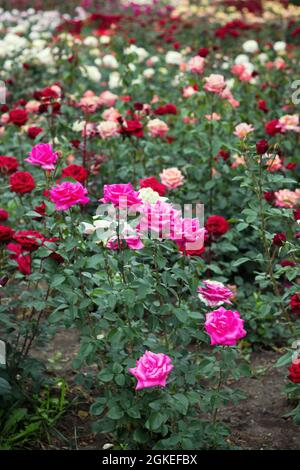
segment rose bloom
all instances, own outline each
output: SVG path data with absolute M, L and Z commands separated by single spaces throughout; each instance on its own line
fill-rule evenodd
M 55 169 L 55 165 L 57 161 L 58 157 L 57 153 L 53 151 L 52 146 L 49 144 L 39 143 L 33 147 L 29 154 L 29 158 L 24 160 L 30 163 L 35 166 L 40 166 L 44 170 L 50 171 Z
M 11 110 L 9 113 L 9 121 L 17 126 L 21 127 L 22 126 L 26 123 L 28 119 L 28 115 L 26 110 L 24 109 L 19 109 L 18 108 Z
M 123 135 L 129 137 L 134 136 L 139 138 L 143 136 L 143 127 L 141 123 L 139 121 L 135 120 L 123 120 L 121 127 L 118 131 Z
M 84 183 L 88 177 L 88 173 L 84 167 L 80 165 L 74 164 L 72 164 L 62 169 L 62 178 L 70 177 L 74 178 L 77 182 Z
M 35 187 L 35 181 L 31 174 L 28 172 L 17 171 L 10 176 L 10 190 L 11 192 L 15 192 L 21 194 L 23 194 L 31 192 Z
M 267 167 L 267 171 L 272 172 L 278 171 L 283 168 L 283 166 L 281 158 L 280 159 L 279 155 L 274 156 L 276 157 L 272 157 L 268 159 L 265 163 Z
M 171 103 L 167 103 L 167 104 L 157 107 L 154 111 L 154 114 L 159 115 L 169 115 L 167 114 L 176 115 L 177 113 L 177 109 L 175 105 Z
M 104 197 L 99 201 L 106 203 L 111 203 L 118 208 L 121 202 L 121 205 L 130 206 L 137 204 L 141 204 L 141 200 L 140 200 L 138 192 L 132 187 L 131 182 L 126 184 L 118 184 L 104 185 Z
M 211 341 L 211 345 L 234 346 L 236 345 L 237 341 L 244 337 L 247 334 L 244 328 L 244 320 L 241 319 L 239 312 L 235 311 L 227 310 L 221 306 L 220 308 L 216 310 L 206 314 L 205 329 L 210 337 Z
M 265 124 L 265 132 L 269 135 L 273 136 L 277 134 L 282 133 L 282 125 L 278 119 L 275 119 L 270 121 Z
M 204 90 L 212 92 L 218 94 L 222 92 L 226 86 L 226 84 L 223 76 L 218 74 L 211 74 L 210 76 L 206 77 L 205 76 L 205 81 Z
M 291 382 L 298 384 L 300 383 L 300 358 L 298 358 L 296 362 L 292 363 L 288 370 L 289 370 L 289 375 L 288 377 Z
M 183 96 L 184 98 L 188 98 L 192 96 L 197 93 L 197 90 L 192 86 L 187 86 L 183 88 Z
M 26 103 L 25 108 L 28 113 L 38 113 L 40 106 L 40 102 L 36 100 L 31 100 Z
M 188 68 L 190 72 L 194 73 L 199 74 L 203 73 L 204 69 L 205 62 L 204 58 L 203 58 L 199 56 L 195 56 L 190 59 L 188 63 Z
M 216 281 L 208 280 L 203 280 L 204 287 L 200 286 L 198 288 L 198 295 L 201 301 L 205 303 L 208 307 L 213 307 L 222 305 L 223 303 L 227 303 L 231 304 L 230 299 L 234 297 L 233 292 L 220 282 Z
M 165 122 L 159 119 L 153 119 L 148 122 L 147 127 L 150 133 L 153 137 L 165 137 L 169 129 L 169 128 Z
M 21 246 L 23 250 L 26 250 L 30 252 L 37 250 L 43 243 L 45 239 L 45 238 L 42 234 L 37 231 L 31 230 L 21 230 L 23 231 L 18 231 L 14 233 L 13 239 Z
M 63 211 L 67 210 L 71 207 L 78 204 L 86 204 L 89 202 L 89 198 L 86 196 L 87 192 L 87 189 L 83 187 L 81 183 L 77 182 L 76 183 L 68 182 L 64 182 L 55 186 L 50 189 L 50 200 L 55 203 L 56 210 Z
M 286 234 L 283 232 L 279 233 L 276 233 L 273 238 L 272 241 L 272 243 L 276 246 L 280 247 L 283 246 L 286 241 Z
M 140 188 L 151 188 L 152 190 L 157 192 L 160 196 L 164 196 L 166 192 L 166 186 L 159 182 L 155 177 L 151 176 L 152 177 L 145 178 L 141 180 L 140 181 Z
M 250 133 L 254 131 L 254 129 L 252 125 L 248 124 L 243 122 L 243 123 L 238 124 L 235 128 L 234 135 L 236 135 L 238 138 L 243 139 Z
M 11 227 L 2 225 L 0 225 L 0 243 L 9 241 L 12 239 L 14 232 L 14 231 Z
M 182 186 L 184 179 L 184 177 L 179 169 L 175 167 L 171 167 L 173 168 L 164 169 L 160 175 L 161 180 L 164 185 L 169 189 L 174 189 L 180 186 Z
M 135 250 L 139 250 L 143 248 L 144 246 L 140 238 L 138 237 L 134 237 L 130 236 L 132 237 L 127 237 L 123 238 L 120 240 L 116 237 L 111 238 L 107 243 L 106 247 L 112 250 L 118 250 L 123 247 L 125 239 L 126 244 L 130 249 Z
M 118 96 L 114 94 L 107 90 L 101 93 L 99 99 L 100 104 L 105 106 L 110 107 L 114 106 L 116 101 L 118 98 Z
M 285 115 L 280 118 L 279 121 L 282 127 L 282 131 L 284 132 L 287 131 L 291 131 L 300 132 L 299 121 L 299 116 L 297 115 Z
M 42 131 L 43 133 L 43 128 L 35 126 L 32 126 L 27 129 L 27 133 L 28 137 L 32 139 L 33 141 Z
M 175 222 L 180 216 L 180 212 L 174 209 L 174 207 L 170 203 L 158 200 L 154 203 L 144 203 L 142 209 L 142 216 L 139 224 L 137 228 L 141 234 L 143 234 L 147 237 L 150 230 L 153 234 L 158 234 L 160 238 L 171 238 Z
M 113 121 L 118 122 L 118 120 L 121 116 L 121 115 L 118 110 L 112 107 L 110 108 L 105 110 L 102 114 L 102 118 L 106 121 Z
M 292 295 L 289 302 L 290 308 L 292 312 L 293 313 L 299 315 L 300 315 L 300 298 L 299 293 L 295 293 L 297 294 Z
M 8 243 L 7 248 L 10 253 L 9 257 L 15 261 L 17 262 L 18 268 L 21 273 L 25 275 L 29 275 L 31 272 L 31 259 L 29 254 L 25 252 L 23 252 L 23 249 L 21 245 L 13 243 Z
M 165 387 L 167 378 L 174 366 L 171 363 L 171 358 L 165 354 L 159 353 L 157 354 L 150 351 L 146 351 L 144 355 L 136 362 L 136 368 L 129 368 L 129 372 L 136 377 L 138 381 L 135 389 L 140 390 L 144 388 L 149 388 L 158 386 Z
M 208 121 L 220 121 L 221 117 L 221 115 L 215 112 L 211 113 L 213 114 L 206 114 L 205 117 Z
M 4 221 L 8 219 L 9 217 L 9 213 L 7 211 L 2 208 L 0 208 L 0 221 Z
M 226 233 L 229 229 L 229 224 L 226 219 L 222 216 L 218 215 L 212 215 L 207 218 L 207 220 L 205 226 L 209 234 L 213 235 L 220 236 Z
M 97 127 L 97 131 L 98 131 L 102 139 L 105 139 L 114 137 L 118 135 L 119 133 L 119 126 L 117 122 L 113 121 L 102 121 Z
M 300 197 L 300 189 L 295 190 L 297 191 L 292 191 L 288 189 L 283 189 L 274 193 L 275 197 L 275 205 L 279 207 L 291 208 L 295 207 Z
M 15 157 L 7 156 L 0 156 L 0 172 L 7 173 L 11 173 L 17 170 L 17 169 L 19 165 L 18 161 Z
M 256 150 L 259 155 L 263 155 L 264 154 L 268 151 L 269 145 L 267 141 L 263 139 L 256 143 Z
M 179 249 L 184 255 L 191 256 L 199 256 L 203 254 L 205 250 L 204 242 L 206 230 L 200 226 L 200 222 L 198 218 L 179 218 L 175 221 L 174 225 L 171 238 L 175 241 Z

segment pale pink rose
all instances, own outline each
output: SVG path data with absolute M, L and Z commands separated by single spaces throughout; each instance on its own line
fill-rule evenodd
M 87 189 L 83 187 L 81 183 L 78 182 L 74 183 L 66 181 L 64 183 L 58 184 L 50 189 L 50 200 L 55 203 L 55 209 L 59 211 L 63 211 L 67 210 L 71 207 L 78 204 L 85 204 L 89 202 L 89 198 L 86 196 L 87 192 Z
M 226 84 L 223 76 L 219 74 L 211 74 L 210 76 L 206 77 L 205 76 L 205 81 L 204 90 L 218 94 L 219 94 L 223 91 L 226 86 Z
M 167 378 L 174 366 L 171 363 L 171 358 L 163 353 L 159 353 L 157 354 L 150 351 L 146 351 L 144 355 L 136 362 L 136 368 L 129 368 L 129 372 L 136 377 L 138 381 L 135 389 L 140 390 L 144 388 L 149 388 L 158 386 L 165 387 Z
M 267 167 L 267 171 L 272 172 L 274 172 L 280 170 L 283 166 L 281 158 L 277 155 L 274 157 L 272 156 L 271 155 L 269 159 L 268 157 L 270 156 L 266 155 L 267 159 L 265 163 Z
M 246 332 L 244 328 L 244 320 L 241 319 L 239 312 L 235 311 L 227 310 L 222 307 L 216 310 L 206 314 L 205 330 L 210 337 L 211 341 L 211 345 L 235 346 L 238 340 L 246 336 Z
M 39 143 L 32 148 L 29 154 L 29 157 L 24 160 L 36 166 L 40 166 L 44 170 L 54 170 L 58 157 L 58 153 L 54 152 L 50 144 Z
M 115 104 L 118 98 L 119 97 L 108 90 L 101 93 L 99 99 L 100 97 L 100 104 L 109 107 L 113 107 Z
M 241 139 L 243 139 L 250 133 L 254 131 L 254 129 L 252 125 L 244 122 L 239 124 L 235 127 L 234 135 Z
M 194 124 L 198 121 L 197 118 L 193 117 L 185 116 L 182 119 L 183 123 L 188 124 Z
M 286 68 L 286 62 L 281 58 L 276 58 L 275 62 L 274 60 L 274 65 L 277 70 L 282 70 Z
M 8 123 L 10 119 L 9 117 L 9 113 L 5 113 L 1 115 L 1 119 L 0 120 L 1 124 L 6 124 Z
M 105 139 L 114 137 L 119 135 L 119 126 L 117 122 L 113 121 L 103 121 L 97 126 L 97 130 L 99 133 L 102 139 Z
M 31 100 L 26 103 L 25 108 L 28 113 L 37 113 L 39 111 L 40 105 L 41 103 L 39 101 L 35 100 Z
M 79 102 L 79 106 L 86 112 L 90 112 L 91 113 L 95 112 L 100 105 L 100 98 L 97 96 L 92 92 L 87 91 L 84 95 L 80 100 Z
M 124 206 L 130 206 L 142 203 L 141 199 L 139 199 L 139 194 L 132 186 L 130 182 L 126 184 L 118 184 L 104 185 L 103 191 L 105 196 L 99 201 L 106 203 L 111 203 L 118 208 L 119 205 Z
M 186 73 L 187 68 L 187 64 L 185 62 L 181 62 L 179 65 L 179 67 L 180 71 L 184 73 L 185 71 Z
M 173 168 L 164 169 L 160 174 L 161 182 L 169 189 L 174 189 L 182 185 L 184 180 L 184 177 L 179 169 L 175 167 L 171 167 Z
M 208 121 L 220 121 L 221 119 L 221 115 L 217 113 L 213 112 L 212 114 L 206 114 L 205 117 Z
M 276 192 L 275 193 L 275 205 L 279 207 L 292 208 L 296 206 L 300 197 L 300 189 L 295 190 L 297 191 L 292 191 L 288 189 L 283 189 Z
M 158 102 L 159 102 L 160 98 L 158 95 L 154 95 L 151 101 L 152 104 L 154 104 Z
M 223 303 L 227 303 L 231 304 L 230 299 L 234 297 L 233 292 L 220 282 L 216 281 L 208 280 L 203 280 L 204 287 L 199 285 L 198 290 L 198 295 L 201 301 L 205 303 L 208 307 L 214 307 L 222 305 Z
M 248 82 L 252 80 L 252 75 L 247 72 L 246 69 L 245 65 L 241 64 L 236 64 L 232 66 L 231 71 L 233 74 L 239 78 L 239 80 L 243 81 Z
M 240 102 L 234 98 L 232 97 L 228 99 L 228 103 L 234 108 L 236 108 L 240 106 Z
M 155 118 L 157 119 L 150 120 L 147 125 L 147 127 L 150 133 L 153 137 L 165 137 L 169 129 L 168 125 L 163 121 L 159 119 Z
M 57 85 L 53 85 L 50 87 L 52 91 L 53 91 L 60 97 L 62 93 L 62 89 Z
M 121 116 L 121 115 L 118 110 L 112 107 L 110 108 L 105 110 L 102 114 L 102 118 L 106 121 L 113 121 L 118 122 L 118 120 Z
M 283 132 L 287 131 L 291 131 L 300 132 L 299 121 L 299 116 L 297 115 L 283 115 L 279 120 L 280 124 L 282 125 L 281 129 Z
M 233 156 L 234 162 L 231 164 L 231 168 L 235 169 L 239 166 L 245 166 L 245 157 L 242 155 L 240 156 L 236 154 L 234 155 Z
M 183 96 L 184 98 L 188 98 L 192 96 L 197 93 L 197 92 L 193 86 L 187 86 L 183 88 Z
M 223 100 L 227 100 L 230 105 L 235 108 L 239 106 L 241 104 L 236 100 L 235 100 L 229 88 L 227 86 L 219 95 Z
M 193 57 L 189 60 L 188 65 L 189 71 L 193 73 L 199 74 L 203 73 L 205 62 L 204 58 L 203 58 L 199 56 L 194 56 L 196 57 Z

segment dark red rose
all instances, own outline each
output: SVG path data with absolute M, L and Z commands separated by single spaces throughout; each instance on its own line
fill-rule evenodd
M 209 216 L 206 222 L 205 227 L 207 230 L 209 234 L 219 236 L 225 234 L 229 229 L 229 224 L 227 220 L 222 216 L 218 215 L 211 215 L 213 216 Z
M 88 173 L 85 168 L 80 165 L 75 164 L 71 164 L 62 170 L 62 178 L 68 177 L 72 177 L 73 178 L 77 181 L 81 183 L 85 182 L 88 176 Z
M 54 99 L 56 99 L 60 96 L 50 87 L 48 87 L 41 89 L 42 90 L 35 91 L 33 95 L 36 100 L 46 101 L 48 102 Z
M 266 113 L 269 111 L 266 104 L 266 101 L 262 100 L 259 100 L 258 103 L 258 109 Z
M 40 220 L 41 218 L 42 217 L 46 216 L 46 206 L 45 202 L 42 202 L 41 204 L 34 207 L 34 211 L 38 213 L 41 217 L 35 217 L 34 220 Z
M 292 312 L 292 313 L 296 314 L 300 314 L 300 298 L 299 293 L 295 293 L 297 294 L 292 295 L 289 302 L 290 308 Z
M 291 162 L 286 165 L 285 166 L 286 169 L 289 170 L 295 170 L 296 166 L 297 166 L 296 163 Z
M 31 126 L 33 127 L 29 127 L 27 133 L 29 138 L 34 139 L 42 132 L 43 132 L 43 129 L 39 127 L 35 126 Z
M 274 236 L 272 241 L 274 245 L 275 245 L 279 247 L 283 246 L 286 241 L 286 234 L 282 232 L 283 233 L 276 233 Z
M 155 191 L 161 196 L 164 196 L 166 192 L 166 186 L 159 182 L 154 176 L 143 179 L 140 180 L 140 188 L 150 188 Z
M 8 219 L 9 215 L 7 211 L 2 208 L 0 208 L 0 221 L 4 221 Z
M 11 173 L 17 170 L 19 164 L 16 158 L 15 157 L 7 156 L 0 156 L 0 172 L 7 173 Z
M 288 377 L 290 381 L 291 381 L 294 383 L 300 383 L 300 357 L 299 359 L 298 357 L 297 362 L 291 364 L 291 365 L 288 370 L 289 370 L 290 373 Z
M 270 204 L 274 202 L 275 198 L 275 195 L 274 191 L 268 191 L 264 192 L 264 197 L 266 201 L 270 203 Z
M 295 220 L 297 221 L 300 220 L 300 209 L 296 209 L 296 211 L 295 209 L 293 213 L 294 219 Z
M 209 55 L 209 49 L 205 47 L 203 47 L 198 50 L 198 55 L 204 58 L 207 57 L 208 53 Z
M 24 230 L 15 232 L 13 237 L 16 242 L 20 245 L 24 251 L 28 251 L 31 252 L 36 250 L 41 246 L 45 239 L 45 238 L 42 234 L 37 231 L 31 230 Z
M 59 114 L 60 112 L 61 104 L 59 102 L 55 102 L 51 104 L 52 109 L 52 113 L 55 114 Z
M 230 152 L 226 150 L 222 149 L 220 149 L 218 153 L 218 156 L 224 160 L 225 161 L 227 161 L 228 160 L 230 156 Z
M 0 287 L 4 287 L 7 283 L 9 279 L 7 276 L 1 276 L 0 279 Z
M 281 262 L 280 260 L 280 265 L 283 267 L 288 267 L 288 266 L 292 267 L 296 266 L 296 263 L 294 261 L 288 260 L 282 260 Z
M 35 187 L 35 181 L 31 174 L 28 172 L 18 171 L 16 172 L 10 176 L 10 190 L 11 192 L 15 192 L 21 194 L 23 194 L 31 192 Z
M 0 225 L 0 243 L 2 242 L 6 242 L 11 240 L 14 234 L 14 230 L 10 227 L 2 225 Z
M 137 102 L 135 102 L 134 105 L 134 109 L 137 111 L 142 111 L 144 106 L 143 103 Z
M 80 140 L 74 139 L 70 141 L 71 145 L 75 148 L 79 148 L 80 144 Z
M 9 108 L 7 104 L 4 104 L 0 106 L 0 111 L 1 113 L 5 113 L 8 112 Z
M 28 115 L 26 110 L 25 109 L 17 108 L 12 110 L 9 113 L 9 118 L 10 122 L 20 127 L 24 125 L 27 121 L 28 119 Z
M 267 141 L 263 139 L 263 140 L 258 141 L 256 144 L 256 150 L 259 155 L 263 155 L 264 154 L 268 151 L 269 145 Z
M 25 275 L 29 275 L 31 272 L 31 261 L 30 256 L 28 253 L 24 252 L 22 247 L 20 244 L 12 243 L 8 243 L 7 247 L 10 253 L 10 258 L 16 261 L 18 265 L 18 268 L 21 273 Z
M 130 136 L 134 136 L 139 138 L 143 136 L 143 129 L 142 125 L 139 121 L 135 120 L 123 120 L 122 124 L 121 122 L 121 127 L 119 131 L 122 135 L 130 137 Z
M 273 136 L 277 134 L 282 133 L 282 126 L 279 120 L 278 119 L 274 119 L 265 124 L 265 132 L 269 135 Z
M 177 114 L 177 110 L 176 106 L 171 103 L 169 103 L 165 105 L 159 107 L 154 110 L 154 114 L 159 115 L 165 115 L 170 114 L 175 115 Z

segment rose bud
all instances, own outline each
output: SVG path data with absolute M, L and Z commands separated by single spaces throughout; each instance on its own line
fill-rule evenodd
M 285 233 L 281 232 L 283 233 L 276 233 L 274 236 L 272 241 L 274 245 L 278 246 L 279 247 L 283 246 L 286 241 L 286 237 Z

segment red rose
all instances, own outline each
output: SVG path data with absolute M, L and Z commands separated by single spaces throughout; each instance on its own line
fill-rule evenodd
M 8 219 L 9 215 L 7 211 L 1 208 L 0 209 L 0 221 L 4 221 Z
M 295 209 L 297 210 L 294 210 L 293 214 L 294 216 L 294 220 L 300 220 L 300 209 Z
M 121 127 L 119 132 L 123 135 L 128 136 L 134 136 L 139 138 L 143 136 L 143 130 L 142 125 L 139 121 L 133 120 L 125 120 L 121 123 Z
M 292 267 L 296 266 L 296 263 L 294 261 L 288 260 L 282 260 L 281 262 L 280 260 L 280 265 L 283 267 L 288 267 L 288 266 Z
M 23 194 L 31 192 L 35 187 L 35 183 L 34 179 L 30 173 L 26 172 L 18 171 L 10 176 L 10 190 L 11 192 L 15 192 L 21 194 Z
M 23 230 L 21 231 L 15 232 L 14 236 L 13 237 L 16 242 L 20 245 L 21 245 L 22 249 L 30 252 L 36 250 L 41 246 L 45 239 L 45 237 L 37 231 L 31 230 Z
M 264 154 L 268 151 L 269 145 L 267 141 L 263 139 L 263 140 L 258 141 L 256 144 L 256 150 L 259 155 L 263 155 Z
M 259 100 L 258 103 L 258 109 L 266 113 L 269 111 L 267 107 L 266 102 L 263 100 Z
M 16 158 L 15 157 L 7 156 L 0 156 L 0 171 L 6 173 L 11 173 L 17 170 L 19 164 Z
M 71 177 L 77 181 L 81 183 L 85 182 L 88 176 L 88 173 L 85 168 L 80 165 L 75 164 L 71 164 L 62 170 L 62 178 L 69 177 Z
M 45 202 L 42 202 L 41 204 L 34 207 L 34 211 L 38 213 L 42 217 L 46 216 L 46 206 Z M 38 216 L 33 219 L 35 220 L 40 220 L 40 216 L 39 218 Z
M 292 313 L 296 314 L 300 314 L 300 297 L 298 293 L 292 295 L 289 302 L 290 308 L 292 312 Z
M 285 166 L 286 169 L 289 170 L 294 170 L 296 167 L 297 166 L 296 163 L 291 162 L 286 165 Z
M 274 191 L 268 191 L 264 192 L 264 197 L 267 202 L 271 204 L 272 203 L 273 203 L 275 199 L 275 195 Z
M 43 132 L 43 129 L 39 127 L 35 126 L 31 126 L 33 127 L 29 127 L 28 132 L 27 130 L 28 137 L 34 140 L 37 136 L 38 135 L 42 132 Z
M 10 122 L 20 127 L 24 125 L 27 121 L 28 119 L 28 115 L 26 110 L 19 108 L 18 108 L 11 110 L 9 113 L 9 118 Z
M 265 132 L 269 135 L 273 136 L 282 132 L 282 126 L 279 120 L 278 119 L 274 119 L 265 124 Z
M 24 253 L 21 245 L 13 243 L 11 243 L 7 245 L 8 250 L 12 253 L 9 254 L 10 258 L 16 261 L 18 265 L 18 268 L 22 274 L 27 275 L 31 274 L 31 261 L 30 256 L 28 253 Z
M 205 227 L 207 230 L 209 234 L 219 236 L 225 234 L 229 229 L 229 224 L 226 219 L 222 216 L 218 215 L 211 215 L 213 216 L 209 216 L 206 222 Z
M 288 370 L 289 370 L 290 373 L 288 377 L 290 381 L 291 381 L 294 383 L 300 383 L 300 360 L 298 357 L 297 363 L 292 363 Z
M 34 95 L 33 95 L 36 100 L 48 101 L 48 102 L 52 99 L 56 99 L 60 96 L 50 87 L 47 87 L 40 90 L 34 92 Z
M 150 188 L 155 191 L 161 196 L 164 196 L 166 192 L 166 186 L 159 182 L 154 176 L 150 177 L 140 180 L 140 188 Z
M 159 115 L 165 115 L 170 114 L 175 115 L 177 114 L 177 110 L 176 106 L 171 103 L 169 103 L 165 105 L 159 107 L 154 110 L 154 114 Z
M 14 230 L 10 227 L 2 225 L 0 225 L 0 242 L 6 242 L 11 240 L 13 236 L 14 232 Z
M 274 245 L 278 246 L 279 247 L 283 246 L 286 241 L 286 234 L 284 233 L 276 233 L 274 236 L 272 241 Z
M 230 156 L 230 152 L 226 150 L 222 149 L 220 149 L 218 153 L 218 156 L 224 160 L 225 161 L 227 161 L 228 160 Z
M 204 58 L 207 57 L 208 53 L 209 55 L 209 49 L 205 47 L 203 47 L 198 50 L 198 55 Z

